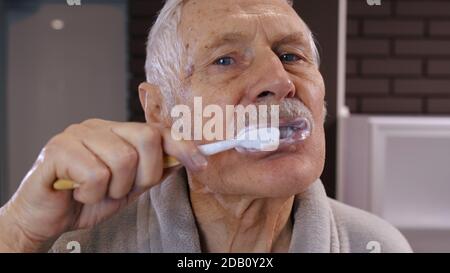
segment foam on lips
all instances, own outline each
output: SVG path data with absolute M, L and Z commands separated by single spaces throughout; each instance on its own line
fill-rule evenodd
M 262 113 L 264 118 L 272 125 L 273 125 L 270 114 L 273 106 L 277 105 L 279 112 L 279 122 L 276 123 L 280 131 L 280 143 L 286 143 L 304 140 L 310 136 L 313 130 L 314 123 L 313 122 L 313 116 L 311 111 L 299 98 L 295 97 L 296 98 L 285 98 L 278 102 L 275 98 L 270 98 L 259 104 L 268 104 L 268 109 L 267 113 Z
M 272 127 L 260 128 L 254 127 L 250 127 L 245 129 L 238 135 L 237 140 L 241 143 L 236 149 L 240 152 L 252 152 L 269 151 L 273 151 L 277 149 L 279 145 L 280 136 L 280 132 L 278 128 Z
M 294 120 L 281 124 L 279 128 L 273 127 L 262 128 L 252 127 L 248 127 L 245 129 L 238 135 L 237 140 L 241 143 L 240 147 L 235 148 L 240 152 L 245 153 L 276 151 L 282 144 L 290 144 L 302 141 L 309 137 L 312 129 L 310 120 L 305 117 L 301 117 Z
M 304 140 L 308 137 L 310 136 L 312 130 L 311 126 L 311 122 L 308 118 L 304 117 L 300 117 L 292 121 L 286 122 L 287 123 L 280 124 L 279 128 L 280 132 L 280 141 L 286 141 L 284 142 L 293 141 L 297 141 Z

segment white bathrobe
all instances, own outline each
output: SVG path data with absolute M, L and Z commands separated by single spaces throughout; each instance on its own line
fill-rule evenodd
M 198 231 L 189 200 L 187 180 L 185 170 L 181 169 L 168 177 L 164 182 L 145 193 L 135 202 L 111 218 L 93 228 L 66 233 L 58 239 L 52 248 L 50 252 L 70 252 L 70 242 L 75 241 L 79 243 L 82 252 L 153 252 L 199 253 L 201 249 Z M 352 252 L 412 252 L 409 244 L 399 231 L 387 222 L 369 213 L 343 204 L 327 197 L 321 181 L 317 180 L 303 193 L 295 197 L 292 213 L 294 223 L 289 252 L 345 253 Z

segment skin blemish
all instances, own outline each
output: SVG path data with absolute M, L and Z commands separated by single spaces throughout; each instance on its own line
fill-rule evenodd
M 194 66 L 192 63 L 190 66 L 189 64 L 187 71 L 186 70 L 187 76 L 186 74 L 186 79 L 190 78 L 193 74 L 194 72 Z

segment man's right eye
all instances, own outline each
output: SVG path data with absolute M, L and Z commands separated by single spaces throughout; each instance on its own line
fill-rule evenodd
M 231 65 L 235 63 L 234 59 L 231 57 L 222 57 L 214 61 L 215 66 L 216 65 L 227 66 Z

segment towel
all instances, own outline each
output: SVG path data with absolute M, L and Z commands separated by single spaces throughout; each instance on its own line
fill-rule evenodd
M 163 252 L 180 253 L 201 253 L 201 248 L 199 234 L 189 199 L 189 192 L 185 169 L 181 168 L 169 176 L 162 183 L 146 192 L 136 201 L 111 218 L 92 228 L 64 233 L 55 243 L 49 252 L 71 252 L 74 242 L 78 245 L 81 252 L 134 252 L 157 253 Z M 378 217 L 361 210 L 348 206 L 327 197 L 322 183 L 319 178 L 304 192 L 295 196 L 292 212 L 293 224 L 293 231 L 289 251 L 293 253 L 309 253 L 388 252 L 412 252 L 409 244 L 399 231 L 391 225 Z

